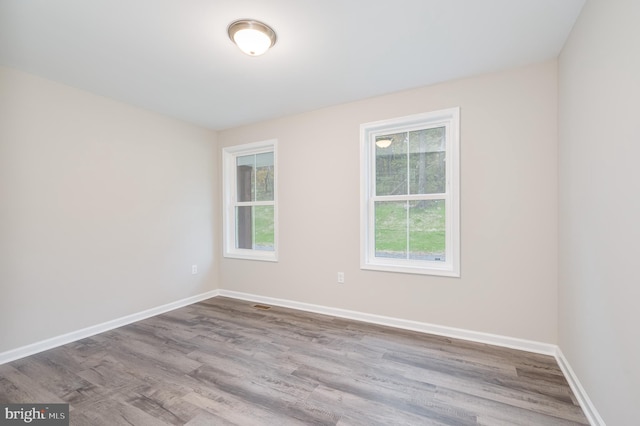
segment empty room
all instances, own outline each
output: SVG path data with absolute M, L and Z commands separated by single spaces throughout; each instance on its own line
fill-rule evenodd
M 70 425 L 637 425 L 640 396 L 640 284 L 635 266 L 640 238 L 640 127 L 637 123 L 640 83 L 640 2 L 629 0 L 326 0 L 108 0 L 0 0 L 0 424 Z

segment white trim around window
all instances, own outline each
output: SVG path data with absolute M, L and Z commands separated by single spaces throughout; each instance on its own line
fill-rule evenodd
M 277 187 L 278 182 L 277 165 L 277 140 L 268 140 L 223 148 L 223 257 L 276 262 L 278 258 L 278 219 Z M 268 173 L 265 181 L 264 173 Z M 239 190 L 239 186 L 247 188 Z
M 433 112 L 362 124 L 360 129 L 361 143 L 361 269 L 455 277 L 460 277 L 460 152 L 459 107 Z

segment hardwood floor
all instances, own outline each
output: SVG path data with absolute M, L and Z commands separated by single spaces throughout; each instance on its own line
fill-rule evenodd
M 277 307 L 261 309 L 248 302 L 218 297 L 0 366 L 0 403 L 69 403 L 71 425 L 329 425 L 564 425 L 589 424 L 553 357 L 397 329 Z

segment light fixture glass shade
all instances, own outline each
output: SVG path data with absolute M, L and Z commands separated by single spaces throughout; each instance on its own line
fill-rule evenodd
M 392 142 L 393 141 L 389 138 L 381 138 L 376 140 L 376 145 L 381 148 L 386 148 L 390 146 Z
M 253 20 L 239 20 L 232 23 L 228 28 L 228 33 L 231 40 L 245 53 L 251 56 L 260 56 L 276 43 L 276 34 L 270 27 L 263 23 Z

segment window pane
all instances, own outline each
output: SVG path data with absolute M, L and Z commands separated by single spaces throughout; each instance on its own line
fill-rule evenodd
M 256 179 L 255 186 L 256 201 L 274 201 L 274 156 L 273 152 L 269 152 L 256 155 Z
M 253 249 L 253 214 L 251 206 L 241 206 L 236 208 L 236 248 L 245 249 Z
M 275 251 L 274 216 L 274 206 L 240 206 L 236 208 L 236 248 L 270 251 Z
M 400 258 L 407 258 L 407 202 L 403 201 L 395 201 L 393 202 L 375 202 L 375 257 Z
M 238 156 L 236 160 L 237 172 L 237 198 L 239 202 L 262 201 L 272 201 L 274 198 L 274 156 L 272 151 L 267 153 Z
M 375 151 L 376 159 L 376 195 L 402 195 L 407 194 L 408 189 L 407 172 L 407 133 L 392 134 L 376 137 Z
M 409 202 L 409 258 L 414 260 L 445 261 L 445 200 L 423 200 Z
M 445 154 L 446 150 L 445 139 L 445 127 L 441 127 L 409 132 L 410 164 L 410 194 L 424 194 L 445 193 Z
M 275 251 L 274 222 L 274 206 L 254 206 L 255 224 L 255 244 L 253 248 L 256 250 Z
M 237 200 L 241 202 L 254 201 L 254 184 L 255 155 L 247 155 L 245 156 L 239 156 L 236 158 L 237 178 Z

